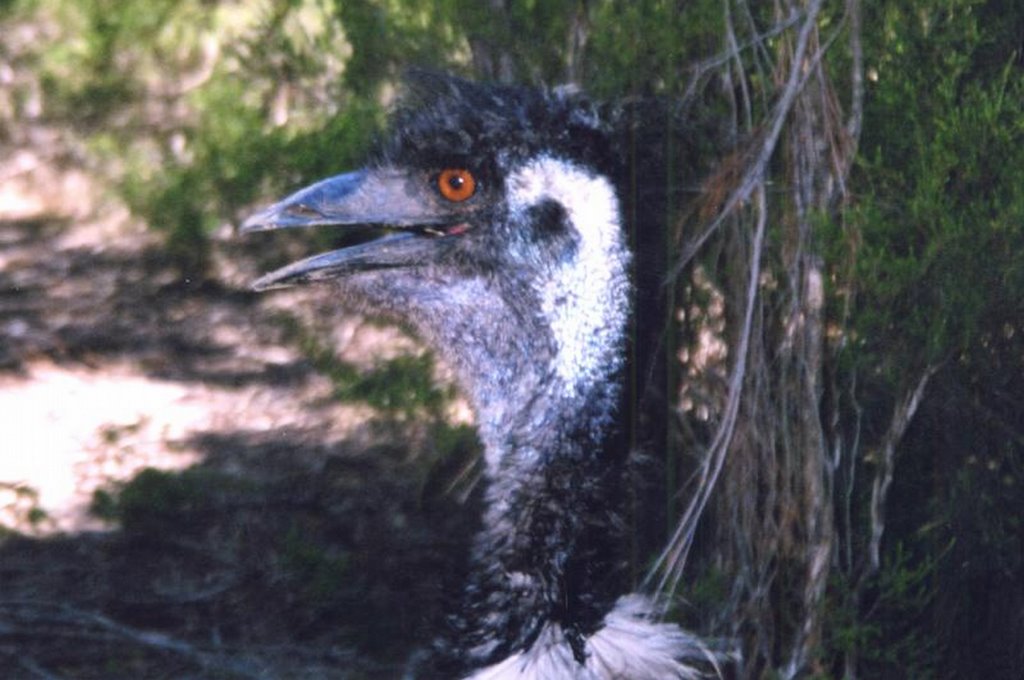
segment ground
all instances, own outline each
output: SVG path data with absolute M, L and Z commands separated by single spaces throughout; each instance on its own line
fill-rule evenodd
M 0 676 L 53 678 L 226 677 L 395 677 L 414 646 L 427 642 L 448 575 L 456 571 L 472 514 L 466 501 L 476 445 L 465 406 L 444 384 L 444 375 L 416 343 L 398 330 L 338 311 L 327 288 L 256 295 L 246 286 L 266 265 L 267 253 L 297 247 L 270 234 L 239 238 L 228 224 L 213 237 L 210 270 L 193 276 L 167 257 L 160 239 L 127 212 L 110 189 L 71 162 L 39 153 L 40 145 L 8 137 L 0 150 L 0 419 Z

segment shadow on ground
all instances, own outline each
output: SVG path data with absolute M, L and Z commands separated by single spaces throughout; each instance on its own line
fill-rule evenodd
M 330 678 L 397 677 L 414 644 L 428 640 L 444 591 L 444 575 L 458 571 L 469 514 L 445 499 L 425 499 L 421 481 L 410 477 L 406 451 L 386 447 L 354 453 L 342 443 L 320 447 L 302 433 L 271 436 L 240 432 L 202 435 L 200 444 L 210 453 L 204 463 L 179 473 L 146 470 L 131 480 L 116 498 L 99 499 L 98 510 L 122 522 L 121 530 L 44 539 L 10 538 L 0 546 L 4 594 L 0 609 L 0 676 L 19 677 L 43 667 L 51 677 L 319 677 Z M 303 466 L 294 464 L 295 449 L 320 464 Z

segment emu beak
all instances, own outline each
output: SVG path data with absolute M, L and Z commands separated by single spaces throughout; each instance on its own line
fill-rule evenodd
M 397 170 L 367 169 L 328 178 L 303 189 L 246 219 L 241 226 L 242 233 L 287 228 L 321 226 L 376 225 L 402 230 L 368 242 L 306 258 L 261 277 L 251 286 L 257 291 L 343 277 L 361 271 L 407 267 L 423 264 L 436 257 L 439 243 L 448 232 L 445 226 L 452 221 L 452 215 L 418 189 L 425 184 L 425 179 Z

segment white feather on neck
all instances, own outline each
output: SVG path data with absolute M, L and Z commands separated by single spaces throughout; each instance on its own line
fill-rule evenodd
M 547 278 L 538 284 L 543 314 L 548 321 L 556 343 L 557 352 L 554 369 L 563 386 L 565 397 L 578 398 L 585 387 L 604 380 L 623 363 L 622 342 L 628 317 L 630 288 L 627 270 L 630 258 L 620 223 L 620 209 L 614 188 L 607 178 L 592 173 L 570 162 L 549 156 L 541 156 L 512 173 L 507 182 L 510 209 L 514 212 L 524 211 L 549 199 L 561 205 L 575 234 L 578 247 L 572 259 L 555 265 Z

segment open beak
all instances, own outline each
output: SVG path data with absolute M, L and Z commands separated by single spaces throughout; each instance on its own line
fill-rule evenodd
M 422 179 L 397 170 L 366 169 L 322 180 L 249 217 L 241 226 L 242 232 L 313 226 L 378 225 L 400 231 L 372 241 L 310 257 L 267 274 L 254 282 L 253 289 L 262 290 L 342 277 L 363 271 L 415 266 L 436 259 L 442 237 L 464 231 L 464 224 L 453 224 L 452 216 L 420 189 L 423 185 Z

